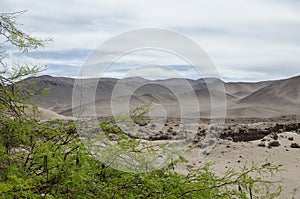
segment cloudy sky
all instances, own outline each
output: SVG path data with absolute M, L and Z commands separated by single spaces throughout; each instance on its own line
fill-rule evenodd
M 49 1 L 27 0 L 1 0 L 0 12 L 13 12 L 23 10 L 29 10 L 19 18 L 19 22 L 24 25 L 20 27 L 35 36 L 43 38 L 50 37 L 53 41 L 40 50 L 21 55 L 11 49 L 9 62 L 17 63 L 22 62 L 45 65 L 49 68 L 43 73 L 55 76 L 68 76 L 75 77 L 78 73 L 87 56 L 102 43 L 114 36 L 132 30 L 142 28 L 159 28 L 177 31 L 198 43 L 206 52 L 214 63 L 222 79 L 229 81 L 253 81 L 283 78 L 300 75 L 300 2 L 296 0 L 237 0 L 185 1 L 177 2 L 170 0 L 161 1 L 147 0 L 112 0 L 108 1 L 100 0 L 83 0 L 65 1 L 57 0 Z M 129 74 L 139 75 L 150 78 L 159 78 L 172 77 L 172 74 L 179 72 L 182 76 L 190 78 L 200 78 L 186 62 L 173 55 L 166 53 L 142 50 L 127 55 L 118 60 L 105 74 L 105 76 L 116 77 L 122 77 Z M 139 70 L 129 71 L 139 66 Z M 143 70 L 142 66 L 147 66 Z

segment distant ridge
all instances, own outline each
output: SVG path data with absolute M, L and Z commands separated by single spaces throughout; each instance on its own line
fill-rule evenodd
M 227 117 L 231 118 L 242 117 L 256 117 L 261 118 L 274 117 L 284 115 L 300 115 L 300 75 L 290 78 L 278 80 L 255 82 L 224 82 L 217 78 L 208 78 L 195 80 L 175 78 L 160 80 L 150 80 L 139 77 L 132 77 L 124 79 L 121 82 L 129 89 L 138 85 L 143 85 L 132 94 L 131 99 L 131 104 L 145 103 L 151 101 L 163 105 L 168 110 L 168 114 L 175 117 L 180 115 L 180 106 L 175 95 L 168 87 L 176 87 L 184 96 L 191 96 L 196 95 L 200 105 L 201 117 L 209 116 L 210 112 L 210 94 L 218 95 L 223 91 L 213 86 L 220 82 L 224 83 L 226 99 L 227 99 Z M 37 95 L 30 99 L 42 107 L 60 114 L 68 116 L 72 116 L 72 97 L 74 78 L 46 76 L 31 77 L 24 80 L 30 90 L 30 83 L 35 83 L 37 92 L 45 88 L 49 88 L 50 90 L 47 96 Z M 112 93 L 116 84 L 118 83 L 119 79 L 111 78 L 101 78 L 99 82 L 97 78 L 82 79 L 82 85 L 85 89 L 89 89 L 93 85 L 97 85 L 96 92 L 96 101 L 97 113 L 100 115 L 111 115 L 110 105 Z M 193 89 L 193 93 L 187 92 L 184 85 L 187 81 Z M 91 106 L 92 98 L 86 101 L 86 107 Z M 207 86 L 214 90 L 208 91 Z

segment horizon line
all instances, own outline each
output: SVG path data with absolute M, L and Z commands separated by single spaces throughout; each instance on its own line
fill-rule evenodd
M 220 77 L 205 77 L 197 79 L 189 78 L 182 78 L 174 77 L 166 78 L 150 79 L 139 76 L 126 77 L 122 78 L 114 77 L 86 77 L 80 78 L 72 76 L 58 76 L 46 74 L 41 74 L 43 75 L 37 75 L 31 76 L 34 77 L 47 77 L 45 76 L 56 78 L 61 78 L 80 79 L 114 79 L 118 80 L 125 79 L 142 79 L 148 81 L 159 81 L 177 79 L 184 79 L 192 81 L 195 81 L 209 79 L 215 79 L 220 80 L 225 83 L 253 83 L 266 82 L 282 80 L 290 79 L 300 77 L 300 74 L 294 76 L 290 76 L 285 78 L 273 79 L 262 80 L 256 81 L 249 81 L 245 80 L 245 81 L 240 80 L 236 81 L 227 81 Z M 32 78 L 31 77 L 27 77 L 30 78 Z M 27 79 L 26 77 L 25 79 Z

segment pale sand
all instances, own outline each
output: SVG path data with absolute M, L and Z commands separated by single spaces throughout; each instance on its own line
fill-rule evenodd
M 300 135 L 296 133 L 285 132 L 280 134 L 278 141 L 282 144 L 278 147 L 269 148 L 256 146 L 262 141 L 259 140 L 247 142 L 235 142 L 224 140 L 219 140 L 219 141 L 209 155 L 201 159 L 199 156 L 199 150 L 195 149 L 189 154 L 185 156 L 189 161 L 188 165 L 192 165 L 195 169 L 206 162 L 216 162 L 211 168 L 220 176 L 226 169 L 231 168 L 238 169 L 247 163 L 250 166 L 253 162 L 258 165 L 262 165 L 266 163 L 266 161 L 276 164 L 281 165 L 283 170 L 271 179 L 277 182 L 282 180 L 283 191 L 279 198 L 292 198 L 291 194 L 295 188 L 297 191 L 295 198 L 300 198 L 300 148 L 290 148 L 290 144 L 294 142 L 300 144 Z M 181 173 L 188 173 L 184 165 L 180 164 L 175 170 Z M 293 135 L 294 141 L 290 141 L 286 138 Z
M 196 168 L 202 165 L 206 162 L 215 162 L 211 169 L 217 174 L 221 176 L 223 172 L 230 168 L 237 170 L 241 167 L 246 164 L 250 167 L 253 162 L 258 165 L 262 165 L 266 163 L 266 161 L 279 165 L 283 165 L 280 173 L 276 174 L 276 177 L 271 179 L 283 186 L 283 190 L 281 196 L 278 198 L 292 198 L 291 194 L 295 188 L 297 191 L 295 198 L 300 198 L 300 148 L 291 148 L 290 145 L 294 142 L 300 144 L 300 134 L 289 132 L 279 133 L 278 141 L 282 144 L 278 147 L 267 148 L 269 147 L 259 147 L 260 140 L 245 142 L 234 142 L 220 139 L 208 156 L 200 159 L 199 153 L 199 149 L 194 149 L 189 153 L 184 156 L 189 162 L 186 164 L 180 164 L 177 166 L 175 171 L 185 174 L 187 174 L 186 165 L 191 165 Z M 41 112 L 38 118 L 42 121 L 46 121 L 56 119 L 60 119 L 67 120 L 75 118 L 63 116 L 51 111 L 42 108 L 38 108 Z M 155 144 L 169 142 L 167 141 L 155 141 Z M 291 136 L 295 139 L 290 142 L 287 138 Z M 271 135 L 269 135 L 264 138 L 269 139 Z M 268 141 L 264 143 L 267 145 Z
M 54 120 L 58 119 L 63 120 L 72 120 L 76 119 L 70 116 L 66 116 L 58 114 L 56 112 L 39 107 L 38 110 L 38 114 L 37 112 L 34 116 L 34 118 L 42 122 Z

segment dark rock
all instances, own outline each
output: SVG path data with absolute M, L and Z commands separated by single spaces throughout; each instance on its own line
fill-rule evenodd
M 276 147 L 280 146 L 280 145 L 279 141 L 272 141 L 267 144 L 272 147 Z
M 270 137 L 275 140 L 278 140 L 278 135 L 275 133 L 271 133 Z
M 147 126 L 148 122 L 146 121 L 141 121 L 137 123 L 139 124 L 137 125 L 142 126 Z
M 278 134 L 276 133 L 280 133 L 285 131 L 298 132 L 300 131 L 300 123 L 290 123 L 286 122 L 286 123 L 277 124 L 273 126 L 260 126 L 252 127 L 254 126 L 245 125 L 241 126 L 233 124 L 229 125 L 225 128 L 224 129 L 220 136 L 221 139 L 227 139 L 225 138 L 230 137 L 232 138 L 234 142 L 244 141 L 245 142 L 254 140 L 265 139 L 264 137 L 268 135 L 272 134 L 267 141 L 271 141 L 271 139 L 276 140 L 278 140 Z M 198 133 L 201 131 L 199 128 Z
M 292 148 L 300 148 L 300 145 L 297 143 L 293 143 L 289 146 Z
M 227 137 L 226 140 L 231 141 L 233 141 L 233 138 L 231 137 Z
M 262 142 L 257 145 L 260 147 L 265 147 L 266 146 L 265 143 L 266 142 Z
M 295 139 L 291 136 L 289 137 L 288 138 L 289 141 L 293 141 Z
M 156 140 L 171 140 L 172 139 L 171 135 L 166 134 L 161 131 L 158 132 L 160 133 L 153 135 L 149 136 L 149 140 L 153 141 Z
M 186 167 L 191 169 L 192 167 L 193 169 L 193 165 L 186 165 Z
M 198 131 L 197 134 L 199 136 L 205 136 L 206 134 L 206 130 L 203 129 L 203 130 Z
M 159 136 L 157 140 L 169 140 L 172 138 L 168 135 L 164 134 L 160 136 Z
M 288 131 L 296 131 L 300 129 L 300 123 L 290 123 L 285 125 L 285 130 Z
M 167 131 L 168 133 L 172 133 L 173 132 L 173 128 L 171 127 L 169 127 Z

